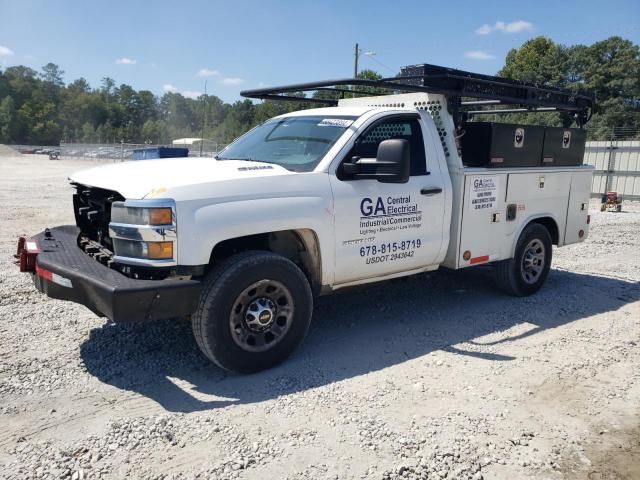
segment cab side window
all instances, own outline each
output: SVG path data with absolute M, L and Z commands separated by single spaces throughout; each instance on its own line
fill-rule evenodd
M 376 158 L 378 147 L 382 141 L 390 139 L 406 139 L 410 145 L 410 176 L 416 176 L 425 175 L 427 172 L 426 166 L 425 149 L 420 125 L 417 119 L 390 119 L 374 125 L 367 130 L 357 141 L 348 158 L 350 159 L 355 156 L 363 158 Z

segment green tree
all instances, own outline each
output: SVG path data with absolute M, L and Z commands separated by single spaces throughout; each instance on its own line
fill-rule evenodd
M 0 143 L 10 143 L 13 137 L 13 130 L 15 118 L 15 105 L 11 96 L 6 96 L 0 103 Z
M 612 37 L 589 46 L 577 45 L 568 47 L 556 44 L 546 37 L 538 37 L 525 42 L 520 48 L 511 50 L 507 55 L 504 67 L 497 73 L 501 76 L 517 80 L 590 91 L 596 95 L 596 110 L 587 127 L 590 138 L 608 138 L 614 130 L 620 132 L 620 138 L 630 138 L 640 130 L 640 54 L 638 46 L 619 37 Z M 536 123 L 550 125 L 567 124 L 567 120 L 571 121 L 569 115 L 549 114 L 514 114 L 501 117 L 502 121 L 518 123 Z
M 18 108 L 31 97 L 32 93 L 37 87 L 37 72 L 30 68 L 23 66 L 14 66 L 6 69 L 4 73 L 8 84 L 10 93 L 14 100 L 17 108 Z
M 62 133 L 62 129 L 58 122 L 58 118 L 56 112 L 56 106 L 53 102 L 48 102 L 43 104 L 34 104 L 32 110 L 32 118 L 31 131 L 28 138 L 30 143 L 48 145 L 55 145 L 59 144 Z
M 82 136 L 81 141 L 85 143 L 91 143 L 95 141 L 95 130 L 93 126 L 89 123 L 87 121 L 82 127 Z
M 138 106 L 139 110 L 140 120 L 143 123 L 150 119 L 155 120 L 158 115 L 158 110 L 157 99 L 151 91 L 146 90 L 142 90 L 138 92 Z
M 254 118 L 255 110 L 256 106 L 249 99 L 242 101 L 238 101 L 233 104 L 229 110 L 224 122 L 216 130 L 215 140 L 224 143 L 229 143 L 252 127 L 255 123 Z
M 253 126 L 262 123 L 268 119 L 294 111 L 301 110 L 308 108 L 315 108 L 322 105 L 310 103 L 291 101 L 279 101 L 265 100 L 265 101 L 255 106 Z M 304 93 L 293 93 L 287 95 L 297 97 L 304 97 Z M 328 93 L 326 92 L 317 92 L 320 93 Z
M 149 142 L 155 144 L 161 144 L 169 142 L 167 124 L 162 120 L 147 120 L 144 124 L 142 128 L 142 139 L 144 143 Z
M 41 77 L 44 81 L 53 85 L 57 87 L 62 87 L 64 84 L 63 78 L 64 72 L 57 65 L 50 62 L 42 67 L 42 72 Z
M 546 37 L 540 36 L 527 41 L 519 48 L 510 50 L 507 54 L 504 67 L 498 72 L 499 76 L 515 80 L 533 83 L 540 85 L 547 85 L 563 87 L 567 84 L 568 53 L 565 48 Z M 538 124 L 550 126 L 560 126 L 564 123 L 570 124 L 572 120 L 557 113 L 523 113 L 521 114 L 512 114 L 500 116 L 498 120 L 502 122 L 524 124 Z
M 510 50 L 507 54 L 504 67 L 497 74 L 502 77 L 539 84 L 545 84 L 557 86 L 564 86 L 567 82 L 567 65 L 568 55 L 565 48 L 548 38 L 540 36 L 527 41 L 519 48 Z
M 615 131 L 620 138 L 632 138 L 635 131 L 635 137 L 640 139 L 640 71 L 640 50 L 638 46 L 627 40 L 617 37 L 612 37 L 594 44 L 584 50 L 581 59 L 583 63 L 583 83 L 585 88 L 595 93 L 597 100 L 597 112 L 593 119 L 588 126 L 592 137 L 605 138 Z
M 91 92 L 91 88 L 88 82 L 85 78 L 82 77 L 70 83 L 67 87 L 67 93 L 74 95 L 87 94 Z
M 56 144 L 62 139 L 66 141 L 143 142 L 147 140 L 164 143 L 179 137 L 200 137 L 204 126 L 204 137 L 222 143 L 229 142 L 257 124 L 275 116 L 319 105 L 300 101 L 280 102 L 243 100 L 230 104 L 213 95 L 201 96 L 197 99 L 186 98 L 178 93 L 166 93 L 159 98 L 147 90 L 137 90 L 125 84 L 116 87 L 116 81 L 106 76 L 95 90 L 83 77 L 64 85 L 64 73 L 56 64 L 48 63 L 39 73 L 25 66 L 13 66 L 0 71 L 0 141 L 12 143 Z M 590 138 L 606 138 L 614 130 L 623 138 L 631 138 L 634 132 L 640 131 L 640 56 L 638 46 L 619 37 L 612 37 L 590 45 L 562 46 L 545 37 L 537 37 L 526 42 L 519 48 L 509 51 L 500 74 L 511 79 L 592 91 L 597 95 L 597 110 L 588 126 Z M 514 114 L 501 117 L 502 121 L 559 125 L 572 118 L 554 113 L 540 114 Z M 319 91 L 314 94 L 315 98 L 334 100 L 357 93 L 368 94 L 390 93 L 373 87 L 356 85 L 351 92 Z M 381 76 L 372 70 L 363 70 L 358 77 L 373 80 Z

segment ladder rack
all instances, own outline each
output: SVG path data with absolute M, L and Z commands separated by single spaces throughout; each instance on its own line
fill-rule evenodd
M 519 112 L 567 112 L 580 127 L 588 122 L 595 107 L 595 98 L 593 94 L 580 90 L 573 90 L 517 81 L 500 77 L 479 74 L 428 64 L 421 64 L 403 67 L 397 76 L 375 80 L 351 78 L 321 81 L 241 91 L 243 97 L 268 100 L 304 102 L 334 106 L 346 95 L 376 96 L 418 92 L 441 94 L 447 96 L 449 111 L 457 121 L 464 121 L 469 115 L 510 113 Z M 504 109 L 476 109 L 488 105 L 507 105 L 513 107 Z M 463 97 L 470 100 L 462 101 Z M 314 92 L 312 96 L 305 95 Z

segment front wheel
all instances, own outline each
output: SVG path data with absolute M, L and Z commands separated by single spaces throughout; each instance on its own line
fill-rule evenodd
M 505 292 L 515 296 L 526 296 L 537 292 L 545 282 L 550 269 L 552 258 L 552 243 L 548 230 L 542 225 L 533 223 L 527 226 L 521 234 L 516 247 L 514 258 L 496 264 L 495 270 L 498 286 Z
M 239 254 L 229 258 L 213 269 L 206 277 L 198 308 L 192 317 L 193 331 L 199 347 L 210 360 L 226 370 L 243 373 L 254 372 L 272 367 L 286 359 L 304 339 L 310 325 L 313 301 L 310 285 L 304 274 L 297 265 L 282 256 L 267 252 L 252 251 Z

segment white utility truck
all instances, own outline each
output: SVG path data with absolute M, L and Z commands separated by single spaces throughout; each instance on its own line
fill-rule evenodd
M 518 297 L 535 293 L 544 284 L 552 261 L 552 248 L 583 241 L 588 235 L 591 167 L 582 165 L 585 137 L 581 128 L 553 128 L 472 121 L 482 115 L 521 112 L 559 111 L 568 124 L 585 125 L 595 104 L 591 94 L 523 83 L 424 64 L 405 67 L 397 77 L 379 80 L 344 79 L 242 92 L 248 98 L 316 102 L 332 106 L 284 114 L 257 126 L 213 158 L 182 158 L 119 163 L 85 170 L 71 176 L 76 225 L 53 227 L 32 237 L 19 239 L 17 257 L 22 271 L 32 272 L 36 287 L 50 297 L 77 302 L 116 322 L 190 316 L 198 345 L 209 359 L 225 369 L 247 373 L 268 368 L 284 360 L 303 340 L 311 322 L 314 297 L 348 287 L 442 268 L 459 269 L 485 264 L 494 266 L 498 287 Z

